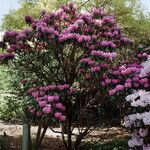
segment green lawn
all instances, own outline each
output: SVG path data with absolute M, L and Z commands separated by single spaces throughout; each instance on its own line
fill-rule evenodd
M 93 144 L 88 144 L 84 146 L 82 146 L 81 150 L 128 150 L 128 146 L 127 141 L 129 140 L 123 140 L 125 139 L 121 140 L 114 140 L 114 141 L 103 144 L 99 143 Z

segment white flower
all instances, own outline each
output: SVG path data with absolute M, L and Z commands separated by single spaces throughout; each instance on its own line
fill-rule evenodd
M 144 68 L 141 70 L 140 76 L 143 77 L 148 75 L 149 72 L 150 74 L 150 55 L 148 59 L 145 63 L 142 64 Z

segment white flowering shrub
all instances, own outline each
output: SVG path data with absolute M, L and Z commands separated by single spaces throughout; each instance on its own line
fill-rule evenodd
M 125 127 L 130 128 L 133 132 L 131 140 L 128 141 L 128 144 L 131 150 L 150 150 L 150 106 L 150 90 L 137 90 L 133 92 L 133 94 L 127 96 L 126 99 L 127 102 L 130 102 L 133 109 L 133 114 L 130 115 L 125 117 Z M 143 66 L 142 70 L 141 68 L 140 76 L 150 78 L 150 56 L 146 62 L 142 64 Z

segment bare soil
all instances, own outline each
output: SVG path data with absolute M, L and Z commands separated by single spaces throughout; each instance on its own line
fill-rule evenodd
M 7 144 L 8 150 L 21 150 L 22 140 L 22 125 L 11 124 L 7 124 L 2 122 L 0 122 L 0 137 L 3 139 L 3 143 Z M 88 142 L 92 143 L 97 142 L 101 142 L 103 143 L 114 140 L 115 139 L 127 138 L 129 137 L 129 133 L 126 132 L 125 129 L 124 129 L 120 127 L 113 127 L 111 128 L 100 128 L 97 130 L 86 136 L 86 137 L 84 140 L 84 142 Z M 46 135 L 43 141 L 43 143 L 41 147 L 41 150 L 64 150 L 64 147 L 61 139 L 61 135 L 59 134 L 53 133 L 49 128 L 48 131 L 47 130 Z M 32 133 L 32 137 L 34 138 L 37 130 L 37 127 L 35 126 L 31 128 Z M 60 130 L 59 128 L 55 128 L 55 130 Z M 73 132 L 77 132 L 76 130 Z

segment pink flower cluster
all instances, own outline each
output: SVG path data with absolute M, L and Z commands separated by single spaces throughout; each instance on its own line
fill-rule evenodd
M 113 32 L 107 31 L 109 32 L 105 32 L 104 35 L 105 37 L 112 38 L 118 37 L 119 33 L 118 31 L 113 31 L 115 32 L 111 31 Z
M 73 39 L 79 43 L 85 42 L 88 43 L 90 42 L 91 38 L 90 36 L 83 35 L 72 33 L 66 33 L 68 34 L 63 34 L 59 35 L 59 40 L 58 38 L 59 42 L 64 42 L 68 40 Z
M 15 54 L 9 53 L 5 53 L 7 54 L 0 54 L 0 60 L 10 59 L 14 59 L 15 58 Z
M 99 72 L 101 68 L 99 67 L 101 66 L 94 66 L 96 67 L 91 67 L 91 72 Z
M 95 62 L 90 58 L 84 58 L 80 60 L 80 63 L 84 63 L 89 65 L 93 65 Z
M 37 87 L 29 89 L 28 92 L 31 96 L 33 99 L 33 105 L 31 106 L 29 106 L 28 110 L 31 114 L 32 115 L 42 118 L 46 117 L 44 116 L 49 116 L 49 118 L 54 118 L 59 121 L 65 121 L 65 114 L 64 116 L 65 111 L 65 107 L 63 103 L 63 94 L 64 92 L 68 94 L 74 94 L 76 91 L 76 89 L 72 87 L 71 87 L 67 84 L 64 84 L 60 85 L 50 85 L 41 87 Z
M 116 48 L 116 44 L 114 42 L 110 41 L 102 41 L 99 43 L 97 44 L 103 47 L 105 47 Z
M 4 43 L 1 47 L 5 44 L 7 47 L 7 52 L 12 53 L 17 53 L 17 58 L 22 57 L 22 53 L 24 54 L 32 53 L 33 51 L 44 52 L 48 52 L 55 47 L 54 52 L 58 59 L 61 53 L 66 53 L 66 50 L 62 50 L 68 45 L 72 45 L 76 47 L 76 51 L 80 50 L 79 54 L 83 54 L 80 60 L 79 60 L 81 68 L 79 68 L 79 72 L 83 75 L 86 80 L 92 77 L 96 77 L 95 74 L 103 74 L 108 68 L 112 61 L 117 55 L 116 50 L 128 45 L 130 40 L 123 35 L 120 28 L 116 22 L 114 15 L 109 15 L 101 8 L 93 7 L 89 13 L 84 11 L 78 12 L 77 9 L 73 3 L 69 3 L 68 5 L 62 5 L 58 10 L 50 12 L 42 12 L 40 19 L 34 19 L 30 16 L 25 16 L 25 20 L 31 27 L 19 32 L 11 31 L 5 33 L 4 38 Z M 64 87 L 58 87 L 63 90 Z M 58 45 L 63 47 L 61 49 Z M 130 86 L 128 83 L 126 86 Z
M 140 76 L 140 71 L 141 71 L 143 67 L 142 65 L 137 63 L 132 63 L 134 64 L 125 64 L 118 67 L 113 68 L 112 70 L 107 73 L 103 75 L 103 79 L 102 84 L 103 86 L 107 86 L 108 87 L 109 95 L 113 95 L 119 92 L 133 88 L 137 89 L 141 86 L 145 88 L 149 88 L 150 87 L 150 83 L 149 78 L 143 77 Z
M 87 79 L 89 78 L 92 76 L 89 74 L 93 73 L 97 73 L 100 72 L 100 71 L 105 69 L 108 68 L 108 64 L 100 63 L 93 60 L 91 59 L 93 58 L 84 58 L 80 60 L 81 65 L 84 65 L 83 69 L 82 67 L 79 69 L 79 73 L 81 73 L 85 74 L 85 78 Z M 87 77 L 88 74 L 88 78 Z
M 4 36 L 4 44 L 9 45 L 8 50 L 10 53 L 15 52 L 31 52 L 36 50 L 32 47 L 35 46 L 37 50 L 45 49 L 46 44 L 41 45 L 41 39 L 46 40 L 54 44 L 59 42 L 61 44 L 72 42 L 79 46 L 83 49 L 90 50 L 96 47 L 101 51 L 105 49 L 113 49 L 120 48 L 123 38 L 126 43 L 127 39 L 128 38 L 124 37 L 116 23 L 115 19 L 113 15 L 107 15 L 102 8 L 98 8 L 94 7 L 89 14 L 89 12 L 82 11 L 79 13 L 73 3 L 69 3 L 67 6 L 63 5 L 57 11 L 53 12 L 43 12 L 39 20 L 34 19 L 30 16 L 25 16 L 25 21 L 29 24 L 31 28 L 28 28 L 20 32 L 10 31 L 6 32 Z M 107 57 L 114 58 L 116 53 L 110 53 L 104 52 L 106 53 L 99 54 L 103 57 Z M 35 43 L 32 42 L 33 37 L 37 39 Z M 25 45 L 26 40 L 28 44 Z M 109 41 L 107 37 L 110 37 Z M 86 50 L 85 53 L 89 53 Z M 24 45 L 21 45 L 22 42 Z
M 111 60 L 117 56 L 118 55 L 114 52 L 112 53 L 108 52 L 98 51 L 93 50 L 92 52 L 91 50 L 91 55 L 94 56 L 99 56 L 103 58 L 107 58 L 111 59 Z
M 115 19 L 113 15 L 107 16 L 103 9 L 93 8 L 91 13 L 82 12 L 80 16 L 80 22 L 79 20 L 80 25 L 77 23 L 74 24 L 74 26 L 70 26 L 68 31 L 67 32 L 74 34 L 73 33 L 72 31 L 82 30 L 80 29 L 84 27 L 84 23 L 91 27 L 86 28 L 85 26 L 84 31 L 86 31 L 86 36 L 88 32 L 92 35 L 90 41 L 86 43 L 86 44 L 90 45 L 86 47 L 88 51 L 84 59 L 83 57 L 80 61 L 80 65 L 81 63 L 79 70 L 80 75 L 83 75 L 84 79 L 94 78 L 96 77 L 99 81 L 101 77 L 100 77 L 108 68 L 112 62 L 112 60 L 116 58 L 117 57 L 117 53 L 115 51 L 123 46 L 126 46 L 131 43 L 129 39 L 123 36 L 123 35 L 120 30 L 120 27 L 115 23 Z M 123 90 L 121 85 L 116 87 L 118 88 L 116 89 L 121 89 Z M 128 84 L 125 84 L 126 87 L 130 87 L 130 83 L 126 83 Z M 84 43 L 83 39 L 80 43 Z M 101 84 L 106 85 L 104 82 Z M 96 32 L 98 28 L 98 32 L 96 33 Z M 116 84 L 116 81 L 112 81 L 115 82 Z M 92 33 L 94 33 L 96 34 L 92 34 Z
M 140 53 L 138 54 L 138 58 L 142 59 L 140 58 L 146 58 L 146 60 L 149 56 L 145 51 L 144 53 Z

